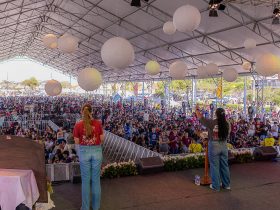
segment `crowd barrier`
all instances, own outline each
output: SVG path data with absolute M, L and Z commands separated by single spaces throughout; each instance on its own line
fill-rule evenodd
M 6 129 L 10 128 L 14 123 L 17 123 L 21 128 L 26 129 L 35 128 L 39 131 L 45 131 L 49 123 L 47 120 L 33 120 L 23 121 L 17 120 L 19 121 L 5 121 L 1 123 L 0 127 Z

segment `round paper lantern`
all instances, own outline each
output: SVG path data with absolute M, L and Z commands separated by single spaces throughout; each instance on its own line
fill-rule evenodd
M 129 65 L 133 63 L 135 56 L 134 49 L 133 47 L 128 40 L 125 39 L 120 37 L 113 37 L 105 42 L 102 47 L 101 50 L 101 57 L 104 63 L 109 67 L 115 69 L 124 69 L 128 67 Z
M 92 91 L 97 89 L 101 86 L 102 82 L 102 76 L 100 72 L 94 68 L 86 68 L 79 72 L 78 77 L 78 83 L 80 87 L 84 90 L 88 91 Z
M 201 15 L 199 11 L 196 7 L 189 5 L 186 5 L 179 7 L 175 12 L 173 16 L 173 23 L 176 29 L 181 32 L 191 32 L 198 28 L 201 21 Z
M 78 39 L 75 37 L 69 34 L 65 34 L 59 38 L 58 41 L 58 46 L 59 50 L 61 50 L 63 52 L 68 53 L 72 53 L 76 51 L 78 47 Z
M 53 34 L 46 34 L 43 38 L 42 40 L 44 45 L 45 45 L 45 47 L 52 49 L 58 48 L 57 47 L 58 43 L 57 42 L 57 36 Z
M 166 22 L 163 26 L 163 30 L 165 34 L 171 35 L 175 33 L 176 31 L 176 29 L 172 21 L 170 21 Z
M 187 65 L 182 61 L 177 61 L 173 63 L 172 63 L 169 68 L 170 75 L 173 79 L 177 80 L 181 80 L 185 79 L 185 78 L 187 71 Z
M 150 61 L 145 65 L 145 69 L 149 75 L 155 75 L 159 73 L 160 71 L 160 64 L 158 62 L 154 61 Z
M 236 80 L 238 76 L 238 71 L 237 73 L 236 69 L 232 68 L 230 68 L 223 71 L 223 77 L 226 81 L 231 82 L 235 81 Z
M 263 76 L 272 76 L 279 73 L 280 71 L 280 61 L 279 57 L 276 56 L 270 53 L 267 53 L 258 58 L 256 62 L 256 72 Z
M 246 70 L 250 70 L 251 68 L 251 63 L 250 63 L 246 61 L 242 64 L 243 69 Z
M 56 80 L 49 80 L 45 85 L 45 93 L 46 91 L 47 95 L 52 96 L 56 96 L 60 95 L 62 91 L 62 87 L 61 83 Z
M 206 67 L 204 66 L 199 66 L 197 69 L 197 77 L 198 79 L 202 79 L 207 78 L 208 74 L 207 75 Z
M 206 71 L 209 76 L 211 76 L 219 73 L 219 69 L 217 65 L 213 63 L 208 63 L 210 64 L 207 64 L 205 68 L 206 68 Z
M 251 49 L 255 48 L 257 43 L 256 44 L 256 40 L 249 38 L 245 40 L 244 45 L 245 49 Z

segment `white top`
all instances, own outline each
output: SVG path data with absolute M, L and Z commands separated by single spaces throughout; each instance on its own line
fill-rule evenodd
M 149 114 L 148 113 L 144 113 L 143 117 L 144 121 L 149 121 Z
M 32 170 L 24 170 L 4 169 L 0 169 L 0 205 L 3 210 L 15 210 L 17 206 L 21 204 L 21 203 L 25 204 L 28 208 L 32 209 L 32 207 L 39 198 L 39 192 L 34 174 L 33 174 Z

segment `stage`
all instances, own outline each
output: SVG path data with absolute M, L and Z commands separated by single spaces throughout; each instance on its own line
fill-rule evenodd
M 231 165 L 231 169 L 232 191 L 228 191 L 214 192 L 207 187 L 198 186 L 194 185 L 193 179 L 196 174 L 202 175 L 203 169 L 197 169 L 189 170 L 178 172 L 169 172 L 153 175 L 131 177 L 108 180 L 102 180 L 102 206 L 101 210 L 183 210 L 187 209 L 194 210 L 252 210 L 279 210 L 280 186 L 280 162 L 260 162 L 256 163 Z M 80 184 L 65 183 L 54 186 L 55 192 L 52 197 L 56 206 L 55 210 L 79 210 L 81 205 L 80 188 Z

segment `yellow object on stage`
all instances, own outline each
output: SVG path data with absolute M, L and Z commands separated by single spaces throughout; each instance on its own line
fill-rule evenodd
M 216 92 L 217 99 L 218 98 L 222 98 L 222 91 L 223 83 L 223 79 L 221 78 L 218 85 Z

